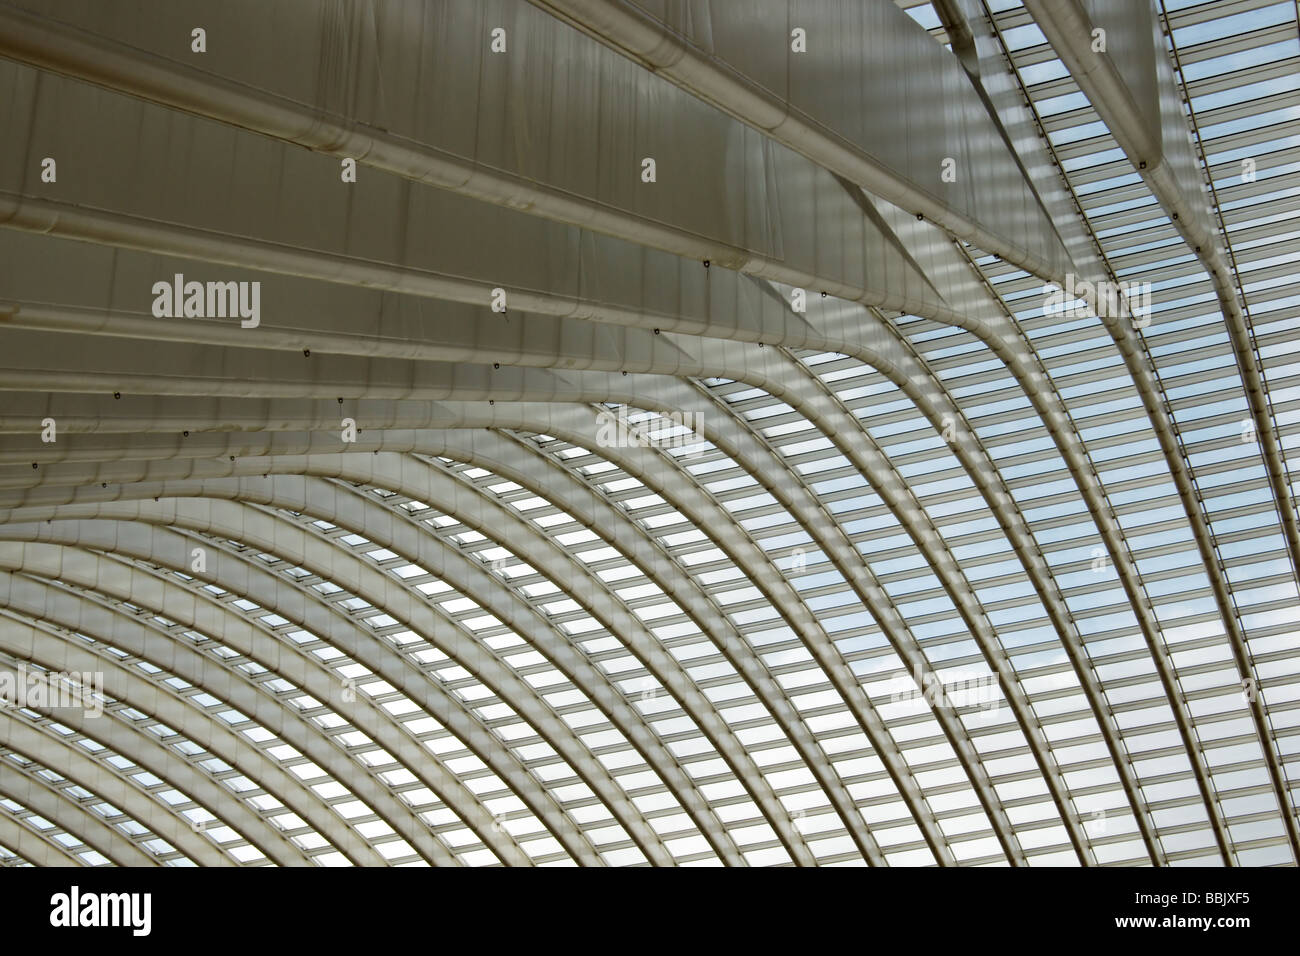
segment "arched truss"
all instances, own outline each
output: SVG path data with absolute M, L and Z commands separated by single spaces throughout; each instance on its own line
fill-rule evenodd
M 1236 0 L 1137 17 L 1114 61 L 1078 48 L 1078 22 L 1130 29 L 1111 3 L 1046 2 L 992 12 L 979 0 L 809 5 L 756 1 L 771 49 L 734 10 L 607 0 L 159 6 L 132 19 L 64 0 L 0 2 L 0 67 L 10 88 L 0 236 L 0 670 L 33 686 L 79 672 L 100 680 L 77 708 L 39 697 L 0 711 L 0 861 L 7 865 L 1062 864 L 1296 863 L 1297 531 L 1288 466 L 1295 440 L 1285 296 L 1295 171 L 1277 144 L 1296 132 L 1252 91 L 1294 67 L 1294 9 L 1241 26 Z M 155 281 L 260 282 L 258 319 L 151 315 Z M 1156 282 L 1150 325 L 1122 309 L 1046 310 L 1042 282 Z M 1234 49 L 1279 49 L 1260 66 L 1194 69 L 1231 28 Z M 1245 149 L 1258 176 L 1228 182 Z M 924 83 L 890 57 L 927 62 Z

